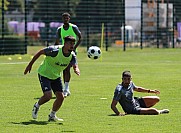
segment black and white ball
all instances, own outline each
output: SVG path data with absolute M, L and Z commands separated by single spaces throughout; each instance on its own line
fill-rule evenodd
M 87 52 L 88 57 L 92 59 L 98 59 L 101 55 L 101 51 L 99 47 L 95 46 L 91 46 L 91 48 L 90 46 Z

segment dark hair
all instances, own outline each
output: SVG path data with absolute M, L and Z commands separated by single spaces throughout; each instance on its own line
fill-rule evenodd
M 67 36 L 65 37 L 64 38 L 65 43 L 66 42 L 71 41 L 75 42 L 76 41 L 75 37 L 71 36 Z
M 131 77 L 131 72 L 127 70 L 122 73 L 122 77 Z
M 64 16 L 69 16 L 70 18 L 70 14 L 67 12 L 66 12 L 62 14 L 62 18 Z

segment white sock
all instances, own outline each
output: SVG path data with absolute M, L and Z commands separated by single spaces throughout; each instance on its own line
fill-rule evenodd
M 65 86 L 64 90 L 68 91 L 69 89 L 69 82 L 65 82 L 64 85 Z
M 50 115 L 51 117 L 55 116 L 56 112 L 57 111 L 51 111 Z
M 159 114 L 162 114 L 162 110 L 159 110 Z
M 159 110 L 159 114 L 162 114 L 169 113 L 169 110 L 167 109 L 162 109 L 164 110 Z
M 38 102 L 34 105 L 38 108 L 41 106 L 38 104 Z

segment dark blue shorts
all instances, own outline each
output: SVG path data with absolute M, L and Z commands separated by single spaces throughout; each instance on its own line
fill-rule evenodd
M 41 76 L 39 73 L 38 75 L 41 86 L 43 92 L 50 91 L 52 90 L 54 93 L 58 91 L 61 92 L 63 92 L 63 88 L 62 81 L 60 77 L 54 80 L 46 78 L 47 77 Z
M 140 107 L 143 108 L 147 108 L 145 103 L 142 97 L 134 97 L 134 98 L 137 103 L 137 105 L 138 103 Z
M 138 97 L 134 97 L 136 103 L 136 107 L 134 108 L 130 114 L 140 114 L 141 107 L 142 108 L 147 108 L 145 103 L 143 99 L 144 98 Z

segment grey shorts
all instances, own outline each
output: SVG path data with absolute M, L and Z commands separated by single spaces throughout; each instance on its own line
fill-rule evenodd
M 63 88 L 61 78 L 58 78 L 54 80 L 46 78 L 47 77 L 41 76 L 39 73 L 38 75 L 41 86 L 43 92 L 50 91 L 52 90 L 54 93 L 58 91 L 63 92 Z

